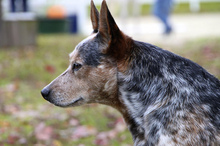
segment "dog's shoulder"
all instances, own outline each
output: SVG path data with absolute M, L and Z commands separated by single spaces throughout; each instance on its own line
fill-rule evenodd
M 149 143 L 171 142 L 172 145 L 175 140 L 178 143 L 187 144 L 183 142 L 190 141 L 194 138 L 200 141 L 205 136 L 205 143 L 210 140 L 214 133 L 218 133 L 220 125 L 219 119 L 220 119 L 220 81 L 196 63 L 173 53 L 150 44 L 142 42 L 134 41 L 134 43 L 127 73 L 122 76 L 124 83 L 120 83 L 120 85 L 124 84 L 120 90 L 123 96 L 123 99 L 131 111 L 133 118 L 133 123 L 140 123 L 132 125 L 139 125 L 139 129 L 144 128 L 145 133 L 145 137 L 147 137 Z M 141 138 L 136 138 L 136 143 L 142 143 Z M 201 132 L 204 133 L 196 138 L 196 134 Z M 184 137 L 193 137 L 192 139 L 181 139 Z M 130 131 L 136 134 L 135 128 Z M 138 117 L 144 117 L 141 121 Z M 194 125 L 201 125 L 198 127 L 194 127 Z M 209 130 L 204 130 L 205 128 L 209 128 Z M 182 133 L 177 132 L 183 130 Z M 186 136 L 186 134 L 192 135 L 190 136 Z M 211 121 L 207 121 L 208 118 Z M 183 126 L 179 126 L 180 123 Z M 176 139 L 175 137 L 181 137 Z
M 133 54 L 130 55 L 136 59 L 130 59 L 133 60 L 132 65 L 138 65 L 139 67 L 143 67 L 147 69 L 146 67 L 148 67 L 149 71 L 154 71 L 155 68 L 158 73 L 158 69 L 160 69 L 159 72 L 163 72 L 163 74 L 170 75 L 174 75 L 178 77 L 179 78 L 183 78 L 187 80 L 192 84 L 196 83 L 207 82 L 211 83 L 211 86 L 220 92 L 220 81 L 215 77 L 209 73 L 202 67 L 196 63 L 186 58 L 180 56 L 169 51 L 148 43 L 136 41 L 134 41 L 134 43 Z M 154 67 L 153 67 L 149 65 L 154 65 Z M 209 83 L 208 86 L 210 86 Z

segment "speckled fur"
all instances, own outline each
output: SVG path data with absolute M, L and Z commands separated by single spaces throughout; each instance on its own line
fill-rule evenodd
M 45 99 L 58 106 L 64 107 L 71 106 L 77 106 L 90 103 L 99 103 L 111 106 L 115 108 L 122 114 L 129 129 L 133 137 L 134 146 L 220 146 L 220 81 L 196 63 L 155 46 L 147 43 L 135 41 L 122 33 L 116 24 L 108 9 L 105 1 L 103 1 L 100 14 L 95 7 L 93 1 L 91 1 L 91 18 L 93 26 L 93 34 L 77 45 L 75 49 L 70 55 L 70 64 L 67 70 L 48 85 L 41 91 Z M 82 65 L 77 70 L 73 68 L 76 63 Z

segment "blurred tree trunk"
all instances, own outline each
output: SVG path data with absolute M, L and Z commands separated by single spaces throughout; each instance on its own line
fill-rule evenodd
M 2 22 L 2 0 L 0 0 L 0 32 L 1 34 Z
M 3 26 L 2 17 L 2 0 L 0 0 L 0 46 L 1 48 L 1 43 L 2 41 L 1 42 L 2 34 L 2 24 Z

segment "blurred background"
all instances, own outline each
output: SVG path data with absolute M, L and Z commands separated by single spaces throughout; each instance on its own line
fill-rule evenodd
M 90 20 L 90 0 L 0 0 L 0 146 L 15 145 L 56 146 L 68 145 L 85 146 L 94 146 L 98 145 L 105 146 L 132 146 L 132 138 L 126 127 L 120 114 L 114 109 L 101 105 L 94 104 L 81 107 L 69 108 L 63 109 L 52 105 L 44 100 L 40 94 L 41 89 L 50 82 L 67 68 L 69 63 L 68 55 L 80 41 L 92 32 L 92 28 Z M 137 40 L 148 42 L 192 60 L 202 66 L 218 78 L 220 78 L 220 0 L 161 0 L 121 0 L 107 0 L 110 9 L 120 29 L 128 35 Z M 102 0 L 93 0 L 99 10 Z

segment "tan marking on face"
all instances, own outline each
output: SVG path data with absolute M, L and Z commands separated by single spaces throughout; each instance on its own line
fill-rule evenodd
M 88 65 L 83 65 L 81 69 L 75 72 L 72 71 L 70 66 L 64 74 L 55 79 L 51 85 L 51 87 L 54 92 L 52 99 L 53 98 L 58 99 L 54 101 L 61 101 L 57 105 L 61 104 L 62 106 L 64 103 L 64 106 L 80 98 L 83 98 L 83 103 L 97 103 L 110 104 L 114 102 L 114 99 L 117 93 L 117 87 L 116 68 L 107 65 L 107 67 L 103 68 L 99 68 L 87 66 Z M 78 60 L 79 62 L 79 58 L 77 55 Z
M 78 51 L 78 45 L 75 50 L 69 55 L 70 64 L 66 71 L 59 76 L 49 85 L 48 85 L 51 91 L 51 102 L 59 106 L 76 106 L 88 103 L 99 103 L 103 104 L 110 105 L 117 108 L 119 103 L 117 97 L 117 68 L 116 64 L 115 64 L 110 61 L 102 61 L 98 67 L 94 67 L 84 64 L 82 59 Z M 72 66 L 75 62 L 82 64 L 82 67 L 77 71 L 72 71 Z M 94 37 L 90 37 L 91 40 Z M 77 103 L 74 102 L 77 101 Z

